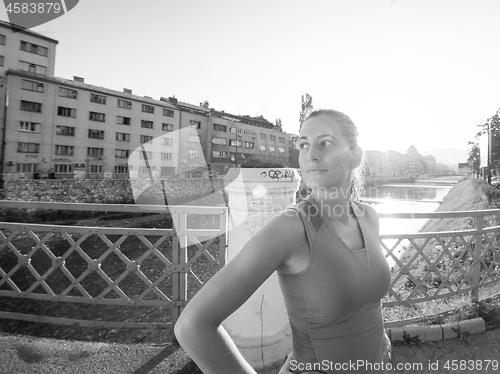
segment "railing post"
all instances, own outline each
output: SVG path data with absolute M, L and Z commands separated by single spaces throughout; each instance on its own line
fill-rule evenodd
M 479 299 L 479 285 L 480 281 L 481 261 L 481 256 L 483 236 L 484 217 L 483 215 L 479 215 L 476 222 L 477 228 L 477 233 L 475 236 L 475 241 L 473 258 L 472 271 L 472 281 L 473 285 L 471 293 L 471 301 L 474 303 L 478 303 Z
M 176 231 L 172 237 L 172 263 L 174 266 L 186 263 L 187 259 L 187 248 L 182 241 L 186 240 L 185 234 L 186 228 L 186 213 L 175 212 L 171 212 L 172 219 L 174 228 L 179 228 L 179 231 L 185 236 L 179 237 Z M 176 271 L 172 273 L 172 300 L 174 304 L 172 308 L 172 323 L 175 324 L 182 311 L 182 307 L 179 303 L 187 301 L 187 274 Z
M 300 177 L 294 169 L 246 168 L 242 169 L 234 168 L 228 171 L 225 178 L 225 188 L 229 196 L 229 205 L 228 262 L 232 260 L 252 237 L 268 222 L 288 206 L 295 203 L 295 194 L 299 187 Z M 291 350 L 291 332 L 287 314 L 282 295 L 279 287 L 278 278 L 275 271 L 244 304 L 222 323 L 225 328 L 246 360 L 256 369 L 266 368 L 284 361 L 287 355 Z

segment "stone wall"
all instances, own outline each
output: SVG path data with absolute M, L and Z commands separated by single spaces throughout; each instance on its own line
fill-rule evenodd
M 155 183 L 152 187 L 147 181 L 113 180 L 95 180 L 83 179 L 79 180 L 43 179 L 18 180 L 5 182 L 4 187 L 0 192 L 0 198 L 6 200 L 54 202 L 87 203 L 130 204 L 135 204 L 134 191 L 141 192 L 141 199 L 137 203 L 155 203 L 159 197 L 167 196 L 169 204 L 178 204 L 207 195 L 218 190 L 223 190 L 223 179 L 216 179 L 211 181 L 207 179 L 169 179 L 161 183 Z

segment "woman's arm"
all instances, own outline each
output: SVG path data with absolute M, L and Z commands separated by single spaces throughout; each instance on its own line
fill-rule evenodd
M 197 293 L 184 309 L 174 328 L 175 334 L 179 342 L 188 354 L 204 373 L 230 374 L 251 373 L 256 373 L 243 358 L 227 333 L 221 325 L 223 321 L 244 303 L 269 276 L 277 269 L 283 269 L 289 273 L 290 266 L 295 267 L 301 251 L 307 250 L 307 244 L 302 223 L 299 217 L 283 213 L 274 219 L 251 238 L 241 251 L 208 282 Z M 299 247 L 305 243 L 305 247 Z

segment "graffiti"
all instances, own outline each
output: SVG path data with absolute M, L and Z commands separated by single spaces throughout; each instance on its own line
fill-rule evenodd
M 270 169 L 272 170 L 262 172 L 261 175 L 264 177 L 268 177 L 279 182 L 282 179 L 290 179 L 290 181 L 294 181 L 295 177 L 295 175 L 294 171 L 286 170 L 284 170 L 286 171 Z

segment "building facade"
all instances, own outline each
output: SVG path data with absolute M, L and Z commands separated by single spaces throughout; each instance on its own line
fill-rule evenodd
M 56 41 L 20 28 L 13 32 L 11 24 L 1 22 L 0 27 L 0 74 L 2 78 L 1 96 L 2 102 L 0 115 L 2 120 L 0 159 L 2 179 L 47 177 L 66 178 L 126 178 L 199 177 L 224 174 L 232 166 L 289 166 L 290 135 L 261 117 L 237 116 L 203 106 L 180 102 L 172 97 L 156 100 L 150 97 L 134 95 L 130 89 L 117 91 L 86 83 L 83 77 L 66 79 L 54 76 Z

